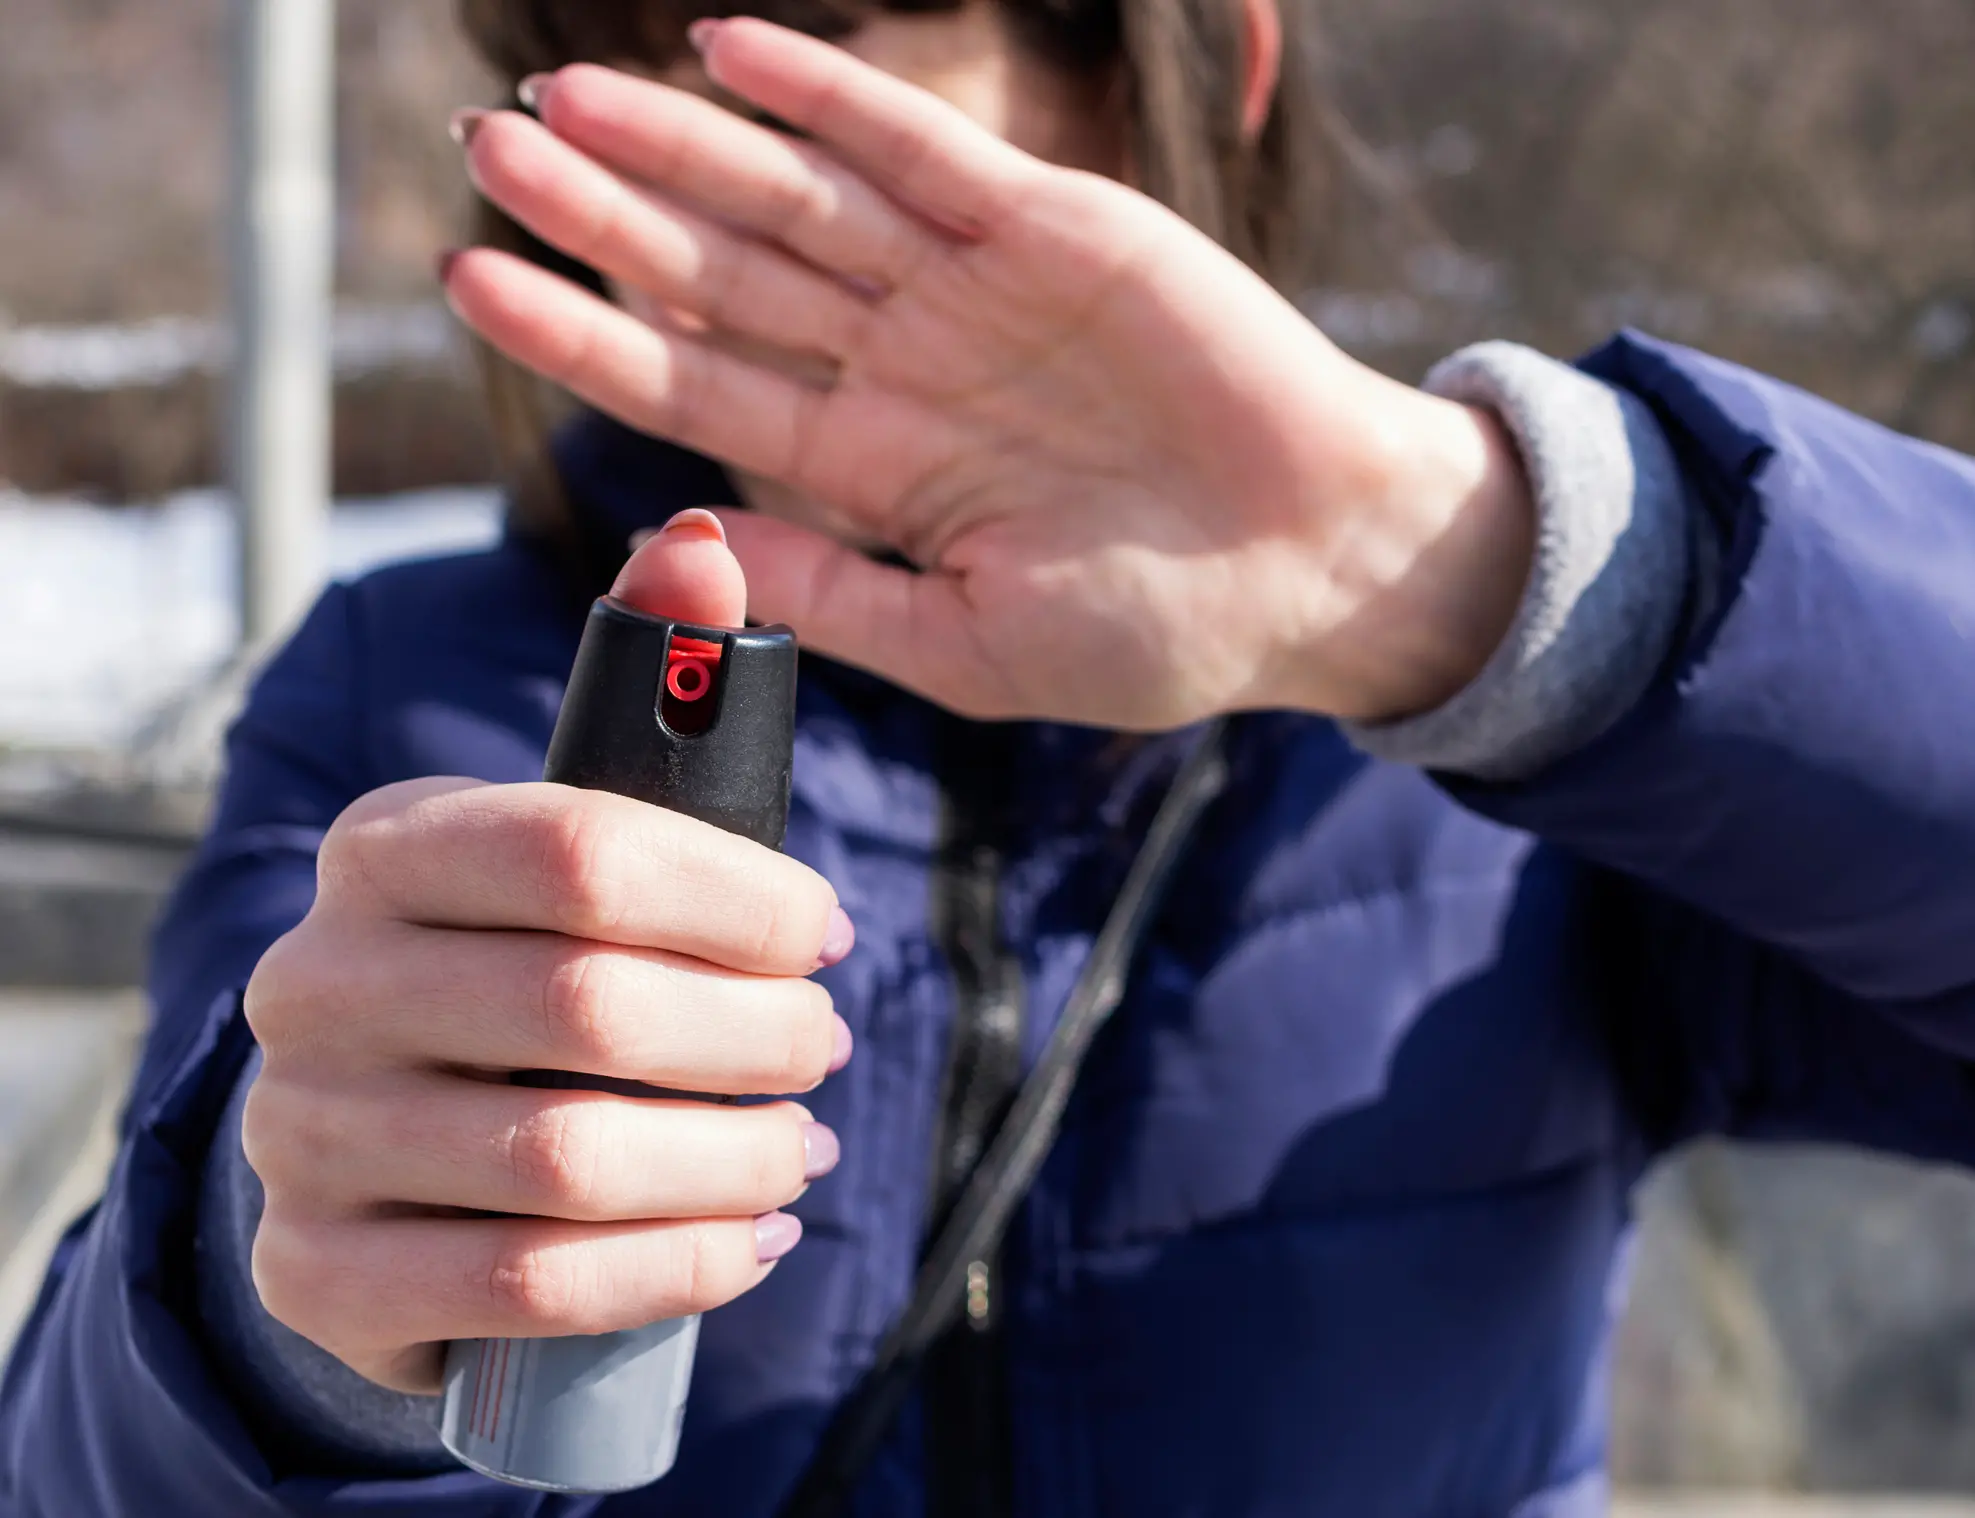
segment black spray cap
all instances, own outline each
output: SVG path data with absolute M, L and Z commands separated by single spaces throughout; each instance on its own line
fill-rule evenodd
M 683 813 L 777 849 L 786 831 L 793 757 L 797 648 L 793 632 L 782 626 L 741 630 L 708 627 L 651 616 L 606 596 L 595 603 L 589 615 L 548 755 L 543 778 L 553 782 L 613 792 Z

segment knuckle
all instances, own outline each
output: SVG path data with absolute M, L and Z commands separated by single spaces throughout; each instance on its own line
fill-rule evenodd
M 700 300 L 707 317 L 717 325 L 731 326 L 752 316 L 756 321 L 767 304 L 765 293 L 771 286 L 772 258 L 759 246 L 737 244 L 726 251 L 726 256 L 703 259 L 699 265 Z
M 616 851 L 613 828 L 588 796 L 572 795 L 564 805 L 551 809 L 537 825 L 541 884 L 556 928 L 569 935 L 587 938 L 607 938 L 624 914 L 623 892 L 612 867 Z
M 913 227 L 902 219 L 894 219 L 889 224 L 883 240 L 883 251 L 873 260 L 877 271 L 889 288 L 896 289 L 914 284 L 936 256 L 937 246 L 919 235 Z
M 845 113 L 847 103 L 842 78 L 832 77 L 821 82 L 814 91 L 804 111 L 804 120 L 801 124 L 807 126 L 816 138 L 827 141 L 832 137 L 840 117 Z
M 326 887 L 337 882 L 345 872 L 352 849 L 356 847 L 356 837 L 365 825 L 366 802 L 370 798 L 363 798 L 349 806 L 330 823 L 318 845 L 317 856 L 319 886 Z
M 590 389 L 605 367 L 604 355 L 607 349 L 602 311 L 594 306 L 585 306 L 581 317 L 563 324 L 562 339 L 553 352 L 545 352 L 540 361 L 543 374 L 563 387 L 578 391 Z
M 395 782 L 359 796 L 331 823 L 318 847 L 318 897 L 348 898 L 390 907 L 402 896 L 406 864 L 431 851 L 450 813 L 442 799 L 459 792 L 487 789 L 484 783 L 455 777 L 435 776 L 417 780 Z
M 367 897 L 379 896 L 377 886 L 403 810 L 397 787 L 386 787 L 356 800 L 332 822 L 318 848 L 318 878 L 321 892 Z
M 775 478 L 796 477 L 802 469 L 804 460 L 815 458 L 832 417 L 830 393 L 805 387 L 798 390 L 793 400 L 793 411 L 785 448 Z M 849 357 L 848 350 L 838 350 L 841 357 Z
M 825 350 L 845 362 L 855 361 L 865 350 L 878 315 L 875 308 L 848 294 L 838 294 L 830 300 L 821 323 L 821 337 Z
M 331 1175 L 325 1157 L 350 1154 L 364 1125 L 350 1122 L 335 1096 L 268 1072 L 264 1067 L 243 1104 L 241 1137 L 245 1158 L 270 1194 L 326 1195 Z
M 571 251 L 581 261 L 595 265 L 619 264 L 629 258 L 641 263 L 649 261 L 641 257 L 647 239 L 639 237 L 632 224 L 632 217 L 637 208 L 630 191 L 620 184 L 613 184 L 610 188 L 592 199 L 583 209 L 580 222 L 571 227 Z
M 242 1109 L 241 1138 L 244 1156 L 250 1167 L 266 1186 L 285 1178 L 287 1156 L 291 1153 L 290 1128 L 277 1085 L 264 1069 L 249 1090 Z
M 771 869 L 764 869 L 760 883 L 752 893 L 760 905 L 760 956 L 767 961 L 781 961 L 790 955 L 800 958 L 803 952 L 795 946 L 802 935 L 802 917 L 807 916 L 801 892 L 776 879 Z
M 703 1312 L 723 1305 L 737 1293 L 739 1286 L 719 1230 L 705 1225 L 697 1225 L 684 1230 L 679 1237 L 677 1289 L 685 1312 Z
M 779 175 L 769 191 L 763 220 L 770 237 L 778 241 L 791 242 L 800 240 L 804 230 L 828 220 L 833 198 L 825 182 L 804 166 L 799 157 L 791 155 L 788 171 Z
M 740 880 L 736 896 L 744 905 L 749 925 L 748 946 L 758 963 L 807 972 L 822 944 L 824 915 L 817 910 L 810 877 L 782 868 L 786 861 L 770 856 L 756 861 Z
M 757 1211 L 773 1210 L 793 1200 L 806 1186 L 804 1145 L 798 1122 L 792 1114 L 787 1114 L 765 1125 L 752 1146 L 749 1194 Z
M 509 1158 L 516 1186 L 524 1199 L 545 1203 L 579 1215 L 589 1212 L 598 1199 L 601 1162 L 604 1150 L 594 1110 L 579 1104 L 560 1104 L 541 1111 L 518 1126 L 509 1138 Z
M 271 1317 L 318 1343 L 323 1324 L 334 1315 L 335 1289 L 340 1271 L 335 1237 L 326 1230 L 314 1230 L 286 1219 L 278 1207 L 271 1204 L 260 1220 L 250 1257 L 250 1272 L 258 1294 Z
M 778 1092 L 810 1091 L 826 1077 L 834 1040 L 829 1017 L 834 1002 L 827 990 L 812 980 L 788 980 L 777 989 L 782 1002 L 778 1016 L 763 1021 L 775 1030 L 772 1058 L 762 1073 Z
M 301 990 L 309 978 L 303 962 L 308 958 L 306 943 L 310 920 L 306 917 L 302 923 L 272 943 L 256 964 L 243 994 L 243 1015 L 257 1042 L 265 1049 L 281 1044 L 290 1025 Z
M 612 955 L 585 949 L 560 955 L 543 980 L 541 1009 L 549 1046 L 581 1064 L 606 1074 L 618 1067 L 622 1038 L 613 1013 L 620 1000 L 616 993 L 618 976 Z
M 802 1049 L 799 1065 L 793 1073 L 803 1082 L 800 1089 L 811 1090 L 829 1076 L 836 1043 L 834 998 L 827 988 L 812 979 L 797 983 L 804 988 L 801 994 L 807 1004 L 799 1024 Z
M 934 142 L 913 123 L 895 122 L 881 129 L 885 144 L 879 151 L 889 165 L 889 171 L 902 184 L 910 185 L 923 173 L 932 157 Z
M 570 1251 L 541 1246 L 533 1241 L 521 1241 L 498 1248 L 489 1269 L 486 1284 L 487 1293 L 498 1315 L 544 1328 L 571 1324 L 581 1296 Z
M 701 345 L 671 345 L 671 368 L 668 387 L 658 408 L 665 430 L 691 434 L 699 429 L 702 419 L 708 415 L 708 404 L 714 388 L 715 371 L 713 350 Z
M 269 946 L 255 966 L 242 995 L 243 1017 L 270 1063 L 309 1049 L 333 1047 L 350 1031 L 349 1011 L 363 1006 L 363 974 L 374 958 L 365 950 L 377 947 L 373 941 L 359 946 L 354 938 L 365 931 L 349 918 L 340 916 L 318 903 L 300 923 Z

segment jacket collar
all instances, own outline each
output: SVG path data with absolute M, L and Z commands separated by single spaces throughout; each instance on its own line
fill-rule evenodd
M 678 511 L 697 506 L 740 506 L 740 495 L 726 470 L 710 458 L 639 432 L 597 411 L 583 410 L 561 427 L 551 441 L 551 451 L 573 518 L 585 597 L 603 592 L 629 554 L 629 540 L 635 532 L 660 525 Z

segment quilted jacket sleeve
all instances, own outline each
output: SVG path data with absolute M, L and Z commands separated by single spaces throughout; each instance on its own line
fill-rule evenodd
M 1964 1063 L 1975 1056 L 1975 461 L 1892 433 L 1770 378 L 1673 346 L 1626 334 L 1585 360 L 1587 371 L 1649 404 L 1680 464 L 1701 527 L 1719 548 L 1718 572 L 1698 589 L 1685 630 L 1642 699 L 1601 737 L 1524 780 L 1493 784 L 1445 775 L 1445 785 L 1473 809 L 1551 840 L 1610 873 L 1607 958 L 1637 1074 L 1655 1092 L 1663 1138 L 1703 1129 L 1857 1139 L 1966 1161 L 1975 1158 L 1975 1111 Z

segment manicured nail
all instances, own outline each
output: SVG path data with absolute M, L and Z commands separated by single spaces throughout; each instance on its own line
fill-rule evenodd
M 764 1264 L 778 1260 L 794 1249 L 802 1235 L 802 1224 L 795 1216 L 786 1213 L 774 1212 L 756 1219 L 757 1261 Z
M 835 1074 L 845 1068 L 853 1056 L 855 1045 L 854 1037 L 848 1024 L 840 1015 L 832 1013 L 836 1018 L 835 1036 L 829 1074 Z
M 452 248 L 441 251 L 435 261 L 435 273 L 442 286 L 446 284 L 463 250 Z
M 815 1180 L 830 1173 L 837 1165 L 841 1156 L 840 1142 L 833 1130 L 826 1125 L 812 1122 L 804 1125 L 803 1132 L 805 1152 L 805 1180 Z
M 554 77 L 552 73 L 537 73 L 524 78 L 516 87 L 516 97 L 523 107 L 533 113 L 539 115 L 545 95 Z
M 481 108 L 464 108 L 454 112 L 448 122 L 448 133 L 454 143 L 463 149 L 469 147 L 474 137 L 490 113 Z
M 854 923 L 839 904 L 834 909 L 828 924 L 818 963 L 818 968 L 826 968 L 839 963 L 848 956 L 854 947 L 856 939 Z
M 701 18 L 690 25 L 687 32 L 689 44 L 698 52 L 703 54 L 708 50 L 717 34 L 721 23 L 718 18 Z
M 676 534 L 686 537 L 693 537 L 725 544 L 727 540 L 723 524 L 717 514 L 702 508 L 691 508 L 673 515 L 660 530 L 660 535 L 669 536 Z

